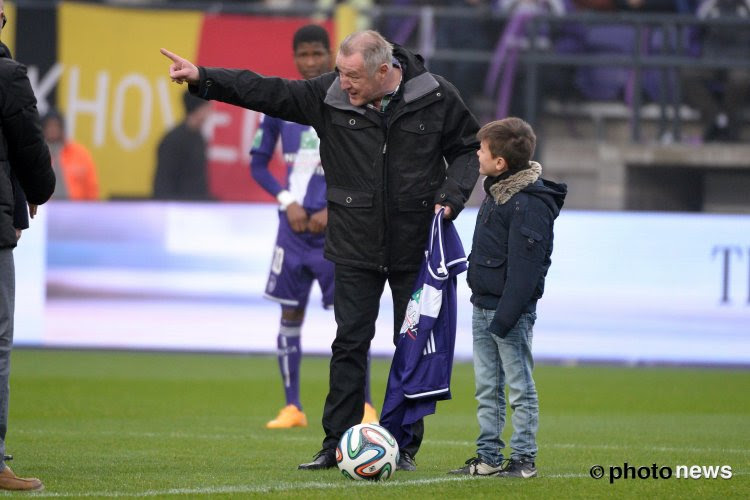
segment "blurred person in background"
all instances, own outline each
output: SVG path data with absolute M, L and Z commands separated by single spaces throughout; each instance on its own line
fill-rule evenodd
M 49 152 L 42 135 L 35 97 L 24 66 L 12 60 L 8 51 L 3 50 L 0 54 L 0 143 L 0 490 L 43 490 L 43 484 L 38 478 L 18 478 L 5 463 L 9 458 L 6 454 L 5 444 L 8 422 L 10 361 L 13 340 L 15 298 L 15 269 L 13 255 L 19 236 L 17 222 L 14 218 L 18 196 L 13 186 L 20 186 L 29 203 L 36 205 L 45 203 L 55 190 L 55 177 L 51 164 Z M 0 37 L 7 20 L 4 9 L 4 1 L 0 0 Z
M 53 199 L 60 200 L 66 199 L 73 200 L 99 200 L 99 188 L 97 170 L 92 156 L 86 147 L 66 136 L 64 117 L 57 110 L 51 110 L 42 119 L 42 128 L 44 137 L 49 149 L 57 182 Z
M 160 200 L 199 201 L 213 200 L 208 184 L 207 165 L 207 142 L 202 132 L 202 127 L 211 114 L 211 104 L 185 91 L 183 98 L 185 117 L 183 121 L 171 130 L 162 138 L 157 151 L 157 163 L 153 186 L 153 198 Z
M 699 110 L 704 125 L 703 142 L 736 142 L 740 140 L 743 115 L 748 109 L 748 97 L 750 86 L 750 70 L 746 68 L 721 68 L 721 69 L 690 67 L 683 70 L 685 102 Z M 746 60 L 750 55 L 750 0 L 702 0 L 698 6 L 696 14 L 700 19 L 706 20 L 726 18 L 744 19 L 744 25 L 727 26 L 721 25 L 707 26 L 697 35 L 702 59 L 727 59 Z
M 325 180 L 319 152 L 320 140 L 312 127 L 264 115 L 251 150 L 251 173 L 256 182 L 279 201 L 279 225 L 271 269 L 266 287 L 265 297 L 281 304 L 281 318 L 277 341 L 279 366 L 285 391 L 286 405 L 265 427 L 272 429 L 307 426 L 307 418 L 302 409 L 300 398 L 301 330 L 305 315 L 305 311 L 313 281 L 317 280 L 323 295 L 323 307 L 333 308 L 334 263 L 324 258 L 325 231 L 328 217 Z M 332 58 L 328 33 L 320 25 L 311 24 L 302 27 L 295 32 L 292 43 L 295 64 L 301 76 L 307 80 L 332 71 Z M 287 171 L 285 186 L 281 185 L 267 168 L 280 138 Z M 377 423 L 377 414 L 370 397 L 369 370 L 367 372 L 363 423 Z

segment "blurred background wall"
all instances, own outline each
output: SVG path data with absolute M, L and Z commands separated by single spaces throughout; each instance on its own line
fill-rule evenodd
M 151 201 L 157 145 L 164 134 L 183 119 L 182 88 L 169 82 L 161 46 L 205 66 L 248 67 L 264 74 L 296 78 L 291 45 L 292 32 L 309 21 L 322 23 L 336 42 L 355 29 L 371 27 L 424 56 L 428 68 L 454 82 L 481 123 L 515 114 L 533 124 L 540 140 L 536 156 L 551 179 L 568 183 L 570 193 L 556 230 L 558 241 L 536 337 L 543 358 L 750 364 L 750 103 L 750 37 L 748 0 L 509 1 L 455 0 L 193 2 L 189 1 L 56 2 L 19 0 L 5 3 L 11 30 L 3 30 L 2 39 L 28 68 L 42 116 L 55 109 L 64 117 L 66 134 L 91 152 L 99 187 L 96 201 L 54 200 L 22 241 L 18 251 L 19 308 L 17 342 L 32 345 L 273 351 L 277 306 L 261 300 L 277 219 L 271 200 L 248 175 L 249 151 L 259 114 L 215 102 L 207 125 L 209 190 L 217 202 L 187 203 Z M 303 341 L 324 354 L 333 336 L 333 317 L 313 304 Z M 376 352 L 389 353 L 389 318 L 380 318 Z M 469 246 L 473 212 L 469 209 L 460 219 L 465 246 Z M 282 163 L 277 154 L 272 171 L 282 177 Z M 482 189 L 475 189 L 472 204 L 479 202 Z

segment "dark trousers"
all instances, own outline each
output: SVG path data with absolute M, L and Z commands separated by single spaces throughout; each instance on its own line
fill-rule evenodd
M 390 286 L 393 298 L 394 324 L 393 340 L 396 344 L 410 297 L 419 271 L 384 273 L 337 264 L 335 268 L 334 310 L 337 327 L 336 337 L 332 344 L 332 355 L 330 364 L 329 390 L 323 413 L 323 426 L 326 436 L 323 442 L 323 449 L 334 449 L 346 429 L 361 422 L 363 415 L 367 358 L 371 342 L 375 334 L 375 324 L 379 311 L 380 301 L 386 281 Z M 414 437 L 412 443 L 402 449 L 414 456 L 419 448 L 423 434 L 423 423 L 421 420 L 413 425 Z

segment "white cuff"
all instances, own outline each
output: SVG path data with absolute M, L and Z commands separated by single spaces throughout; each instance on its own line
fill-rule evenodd
M 278 193 L 276 197 L 280 205 L 280 210 L 285 211 L 289 205 L 296 202 L 296 200 L 292 194 L 287 190 L 283 190 Z

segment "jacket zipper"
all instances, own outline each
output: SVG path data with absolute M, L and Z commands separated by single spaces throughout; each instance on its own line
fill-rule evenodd
M 388 275 L 390 258 L 390 224 L 388 212 L 389 210 L 389 201 L 388 174 L 387 151 L 387 144 L 389 132 L 389 127 L 387 122 L 385 125 L 385 139 L 382 150 L 383 174 L 382 173 L 383 191 L 383 210 L 384 232 L 384 262 L 381 266 L 381 272 Z

